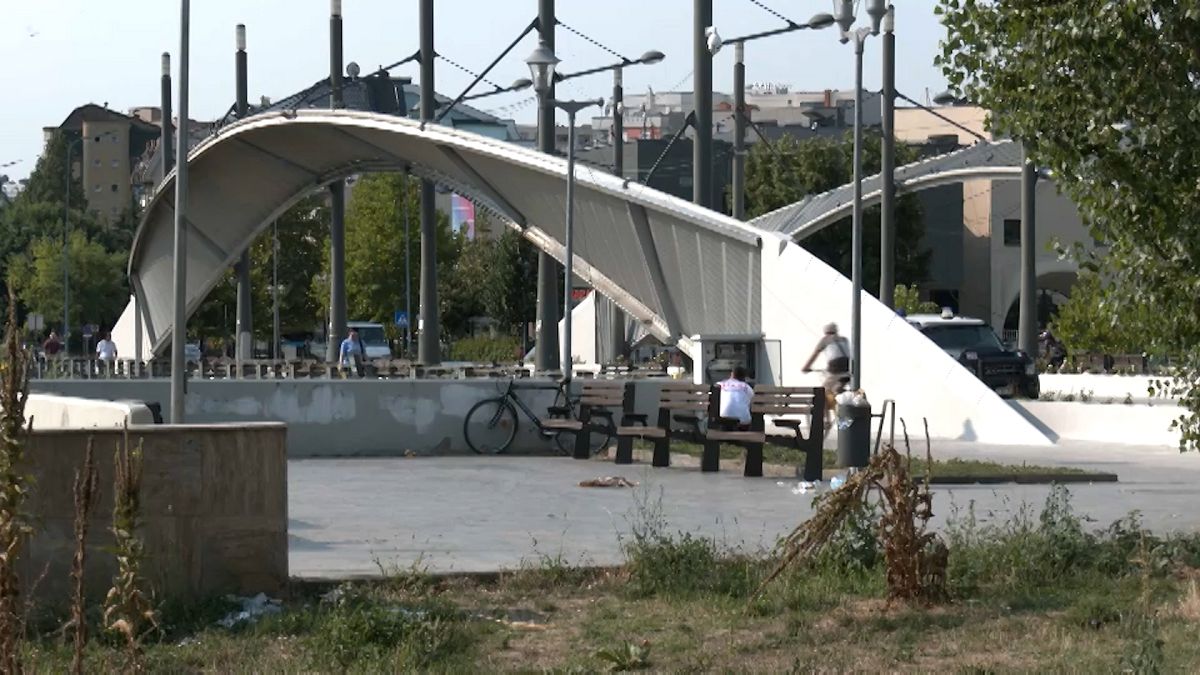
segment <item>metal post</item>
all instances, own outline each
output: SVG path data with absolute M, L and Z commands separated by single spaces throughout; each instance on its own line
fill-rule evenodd
M 575 124 L 576 110 L 572 107 L 568 112 L 568 128 L 566 217 L 564 241 L 564 272 L 565 280 L 563 304 L 563 327 L 561 364 L 563 381 L 570 382 L 572 375 L 573 361 L 572 334 L 571 279 L 573 268 L 573 233 L 574 215 L 573 211 L 575 150 Z
M 181 149 L 183 160 L 178 163 L 175 187 L 173 273 L 174 299 L 172 332 L 171 405 L 171 422 L 176 425 L 185 422 L 185 353 L 187 312 L 186 275 L 186 256 L 187 246 L 186 215 L 188 203 L 188 168 L 187 164 L 188 128 L 190 0 L 181 0 L 181 38 L 180 59 L 179 122 L 177 126 L 177 147 Z
M 734 80 L 734 148 L 732 182 L 732 217 L 738 220 L 744 220 L 745 176 L 745 134 L 746 126 L 745 81 L 744 42 L 736 42 L 735 47 Z
M 862 364 L 861 297 L 863 289 L 862 269 L 863 217 L 862 174 L 862 155 L 863 91 L 862 87 L 863 73 L 863 54 L 866 34 L 861 32 L 855 35 L 855 105 L 853 135 L 853 172 L 854 188 L 852 226 L 852 274 L 851 323 L 852 350 L 851 389 L 856 390 L 861 387 Z
M 613 103 L 613 132 L 614 154 L 613 173 L 619 177 L 624 177 L 624 145 L 625 141 L 623 113 L 623 68 L 617 68 L 614 72 Z M 610 310 L 609 342 L 611 342 L 610 356 L 613 360 L 626 354 L 626 324 L 625 314 L 617 304 L 610 299 L 608 303 Z
M 693 71 L 695 118 L 693 184 L 693 202 L 708 209 L 712 207 L 712 57 L 708 48 L 706 31 L 712 24 L 712 0 L 694 0 L 694 24 L 693 28 L 694 66 Z
M 345 204 L 344 182 L 339 179 L 329 185 L 331 222 L 330 227 L 330 310 L 326 352 L 327 362 L 337 362 L 339 355 L 340 344 L 346 332 L 345 251 L 344 230 Z M 330 61 L 331 107 L 335 109 L 343 108 L 342 85 L 342 42 L 343 26 L 341 0 L 331 0 L 330 39 Z
M 249 249 L 242 252 L 239 262 L 235 265 L 237 278 L 236 353 L 239 360 L 252 358 L 252 305 Z M 236 111 L 239 121 L 248 115 L 248 75 L 245 28 L 244 24 L 238 24 L 236 31 L 235 71 L 236 103 Z
M 172 90 L 170 70 L 170 54 L 163 52 L 162 57 L 161 100 L 161 107 L 160 134 L 162 150 L 162 161 L 160 169 L 160 185 L 174 167 L 174 155 L 172 139 Z
M 895 92 L 895 36 L 889 20 L 883 35 L 882 55 L 883 71 L 881 100 L 882 110 L 881 165 L 882 187 L 880 242 L 880 284 L 879 297 L 881 302 L 890 308 L 895 308 L 896 193 L 895 186 L 895 132 L 894 128 Z M 890 7 L 888 13 L 894 13 L 894 7 Z
M 63 337 L 65 353 L 69 356 L 69 339 L 70 335 L 69 328 L 69 225 L 71 180 L 72 176 L 71 167 L 71 157 L 74 146 L 80 143 L 81 139 L 68 141 L 66 156 L 65 183 L 65 200 L 63 226 L 63 278 L 64 282 L 63 295 Z
M 436 212 L 434 182 L 422 177 L 420 185 L 420 224 L 421 228 L 420 251 L 421 272 L 419 289 L 420 299 L 418 330 L 418 362 L 427 365 L 435 365 L 441 362 L 440 337 L 440 325 L 438 313 L 436 227 Z M 420 9 L 420 120 L 427 124 L 434 120 L 436 109 L 435 93 L 434 0 L 421 0 Z
M 403 217 L 405 256 L 405 306 L 406 318 L 404 352 L 407 357 L 411 358 L 413 347 L 412 339 L 413 335 L 412 327 L 413 317 L 411 309 L 411 230 L 407 197 L 409 188 L 409 176 L 405 173 L 402 177 L 401 189 L 402 193 L 401 202 Z
M 559 368 L 557 318 L 557 266 L 552 256 L 541 250 L 538 257 L 538 279 L 536 324 L 537 340 L 535 370 L 542 372 L 554 370 Z M 549 91 L 540 94 L 538 122 L 538 150 L 554 155 L 555 149 L 554 99 L 555 91 L 552 81 Z M 540 39 L 552 52 L 555 47 L 555 29 L 556 21 L 554 0 L 539 0 L 539 29 Z M 565 292 L 569 294 L 569 282 Z
M 1026 153 L 1022 171 L 1021 198 L 1022 219 L 1020 237 L 1020 284 L 1018 344 L 1020 349 L 1030 355 L 1037 355 L 1037 308 L 1036 297 L 1037 291 L 1036 252 L 1036 187 L 1038 176 L 1035 166 Z
M 278 263 L 279 245 L 277 221 L 272 222 L 272 262 L 273 316 L 272 339 L 272 359 L 278 361 L 280 358 L 280 308 L 278 274 Z

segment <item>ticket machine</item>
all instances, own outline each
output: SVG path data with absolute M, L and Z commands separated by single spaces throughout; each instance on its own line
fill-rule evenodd
M 764 341 L 762 335 L 734 335 L 719 336 L 699 335 L 691 339 L 700 357 L 694 364 L 694 381 L 699 384 L 714 384 L 729 377 L 735 367 L 740 365 L 746 369 L 748 381 L 759 382 L 770 379 L 768 374 L 762 367 L 764 359 Z

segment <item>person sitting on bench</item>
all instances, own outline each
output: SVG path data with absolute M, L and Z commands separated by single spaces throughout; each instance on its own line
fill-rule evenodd
M 733 370 L 729 378 L 720 382 L 719 418 L 718 423 L 725 430 L 732 430 L 736 428 L 742 430 L 748 429 L 751 421 L 750 403 L 754 393 L 753 389 L 746 382 L 746 369 L 739 364 Z

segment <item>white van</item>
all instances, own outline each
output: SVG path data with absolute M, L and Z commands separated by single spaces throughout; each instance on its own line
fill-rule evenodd
M 371 322 L 349 321 L 346 328 L 357 330 L 359 338 L 363 345 L 367 360 L 387 359 L 392 357 L 391 349 L 382 324 Z

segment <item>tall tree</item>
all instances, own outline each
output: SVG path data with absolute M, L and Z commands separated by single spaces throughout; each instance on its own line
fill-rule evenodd
M 486 284 L 483 290 L 483 301 L 487 314 L 496 321 L 503 330 L 510 333 L 517 331 L 535 320 L 536 307 L 537 249 L 523 236 L 514 230 L 505 230 L 493 244 L 493 257 Z
M 955 91 L 990 110 L 992 131 L 1022 140 L 1037 163 L 1053 172 L 1057 183 L 1076 204 L 1095 238 L 1108 244 L 1103 258 L 1082 261 L 1099 275 L 1085 293 L 1076 293 L 1074 313 L 1102 323 L 1119 316 L 1125 333 L 1140 336 L 1141 351 L 1176 357 L 1175 392 L 1191 413 L 1181 421 L 1181 449 L 1200 447 L 1200 189 L 1200 128 L 1196 94 L 1200 75 L 1200 0 L 1077 0 L 1073 2 L 1002 2 L 990 0 L 941 0 L 938 8 L 947 32 L 938 61 Z M 1138 311 L 1138 307 L 1154 307 L 1154 313 Z
M 111 327 L 127 303 L 128 294 L 124 268 L 126 257 L 119 252 L 108 252 L 99 243 L 89 240 L 82 231 L 74 231 L 69 238 L 68 261 L 70 268 L 70 299 L 69 318 L 76 329 L 84 323 L 97 323 L 103 328 Z M 7 279 L 20 301 L 29 311 L 43 315 L 48 323 L 60 323 L 63 312 L 63 266 L 61 239 L 39 238 L 32 243 L 27 254 L 10 260 Z
M 773 144 L 774 151 L 761 142 L 752 148 L 747 166 L 747 214 L 754 217 L 791 204 L 809 195 L 833 189 L 849 183 L 853 179 L 852 140 L 819 138 L 802 141 L 786 136 Z M 896 278 L 898 284 L 919 283 L 927 279 L 930 254 L 921 244 L 924 231 L 921 208 L 915 197 L 905 195 L 897 203 Z M 851 226 L 849 217 L 803 240 L 801 244 L 816 256 L 848 276 L 851 270 Z M 864 287 L 874 292 L 879 286 L 879 242 L 880 208 L 873 207 L 864 211 Z M 880 170 L 879 133 L 864 133 L 864 170 L 867 176 Z M 897 149 L 897 164 L 915 160 L 915 151 L 900 145 Z

